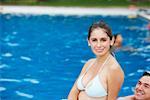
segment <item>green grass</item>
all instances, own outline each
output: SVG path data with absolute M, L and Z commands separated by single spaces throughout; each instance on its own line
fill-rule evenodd
M 1 0 L 1 3 L 0 4 L 18 5 L 35 5 L 50 6 L 72 6 L 87 7 L 128 7 L 130 5 L 134 5 L 144 7 L 150 7 L 150 0 L 138 0 L 137 2 L 133 2 L 130 0 Z

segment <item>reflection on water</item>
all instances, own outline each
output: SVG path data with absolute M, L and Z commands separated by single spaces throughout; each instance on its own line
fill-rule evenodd
M 1 73 L 0 82 L 0 95 L 2 99 L 7 100 L 29 99 L 42 100 L 49 100 L 49 98 L 56 100 L 59 100 L 67 97 L 68 93 L 81 69 L 84 63 L 90 58 L 94 56 L 88 47 L 86 40 L 88 28 L 95 21 L 102 19 L 108 23 L 111 27 L 113 29 L 113 33 L 121 33 L 124 39 L 123 44 L 123 48 L 116 52 L 116 56 L 123 69 L 125 73 L 125 81 L 120 93 L 120 96 L 132 94 L 135 85 L 138 79 L 144 70 L 150 70 L 150 46 L 147 40 L 148 36 L 148 31 L 145 26 L 149 22 L 141 18 L 129 19 L 125 16 L 50 16 L 46 15 L 38 16 L 26 15 L 22 15 L 0 14 L 0 26 L 3 28 L 0 28 L 1 39 L 0 43 L 1 47 L 0 64 Z

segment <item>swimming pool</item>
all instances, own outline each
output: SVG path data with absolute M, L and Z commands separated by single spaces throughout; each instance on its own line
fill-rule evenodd
M 125 16 L 58 16 L 38 15 L 40 16 L 32 15 L 25 15 L 17 14 L 19 15 L 9 14 L 0 14 L 0 31 L 1 39 L 0 44 L 1 48 L 0 63 L 0 96 L 2 100 L 24 100 L 28 99 L 41 100 L 58 100 L 66 98 L 73 84 L 83 65 L 89 58 L 94 57 L 88 46 L 86 41 L 87 33 L 89 27 L 92 23 L 101 19 L 107 22 L 111 27 L 114 33 L 121 33 L 124 38 L 123 46 L 129 46 L 137 49 L 136 51 L 122 50 L 116 52 L 116 56 L 124 71 L 126 76 L 124 84 L 119 95 L 122 96 L 132 94 L 132 91 L 135 84 L 144 70 L 150 70 L 150 42 L 145 39 L 149 34 L 146 28 L 148 21 L 141 18 L 130 19 Z

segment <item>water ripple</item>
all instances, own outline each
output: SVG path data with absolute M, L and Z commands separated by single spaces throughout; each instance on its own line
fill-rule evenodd
M 33 84 L 36 84 L 41 83 L 39 81 L 35 79 L 27 78 L 21 80 L 13 79 L 2 78 L 1 77 L 0 82 L 18 82 L 16 83 L 25 82 L 29 82 Z
M 39 82 L 39 81 L 35 79 L 31 79 L 27 78 L 22 80 L 24 80 L 24 81 L 33 83 L 34 84 L 38 84 Z
M 34 97 L 33 95 L 25 93 L 18 91 L 16 91 L 16 94 L 23 97 L 30 98 L 30 99 Z
M 21 80 L 13 79 L 7 79 L 1 78 L 0 81 L 3 82 L 17 82 L 17 83 L 21 82 Z
M 81 60 L 80 62 L 84 64 L 85 62 L 86 64 L 86 60 Z
M 11 42 L 7 43 L 7 45 L 12 47 L 19 46 L 19 44 L 17 43 L 9 43 Z
M 11 57 L 13 55 L 10 53 L 4 53 L 6 54 L 2 54 L 2 56 L 7 57 Z
M 31 61 L 31 58 L 29 57 L 22 56 L 20 57 L 22 60 Z
M 5 87 L 0 87 L 0 92 L 3 91 L 7 90 L 6 89 Z
M 128 76 L 134 76 L 135 74 L 136 73 L 132 73 L 128 74 Z
M 2 68 L 10 67 L 9 66 L 5 64 L 1 64 L 0 66 L 0 70 Z

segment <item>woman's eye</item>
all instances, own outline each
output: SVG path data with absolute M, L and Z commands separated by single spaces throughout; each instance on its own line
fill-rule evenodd
M 92 39 L 93 42 L 97 41 L 97 39 Z
M 104 42 L 107 41 L 107 39 L 103 39 L 105 38 L 102 39 L 100 40 Z

